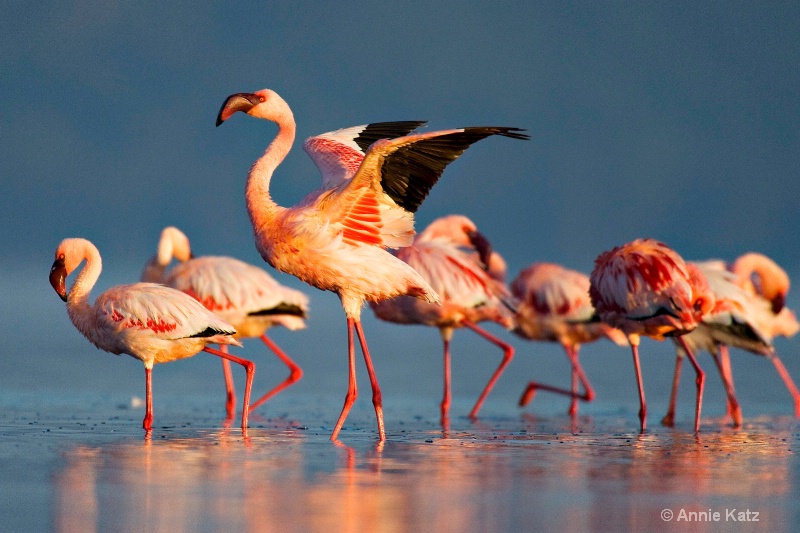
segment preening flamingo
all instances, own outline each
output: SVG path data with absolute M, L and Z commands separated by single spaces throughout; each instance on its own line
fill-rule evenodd
M 777 336 L 790 337 L 795 335 L 800 330 L 800 326 L 794 312 L 785 307 L 785 302 L 790 286 L 790 279 L 787 273 L 772 259 L 762 254 L 752 252 L 744 254 L 736 259 L 729 268 L 737 277 L 737 283 L 747 291 L 769 302 L 772 315 L 767 331 L 773 338 Z M 793 398 L 794 406 L 794 416 L 800 418 L 800 392 L 777 354 L 773 351 L 768 357 L 772 362 Z
M 146 414 L 142 424 L 145 430 L 151 430 L 153 420 L 151 375 L 154 364 L 169 362 L 193 356 L 202 350 L 240 364 L 245 368 L 247 377 L 242 416 L 242 430 L 246 433 L 249 407 L 249 399 L 255 366 L 252 362 L 209 347 L 208 344 L 241 345 L 234 336 L 236 332 L 232 326 L 209 311 L 193 298 L 177 290 L 157 284 L 139 283 L 112 287 L 98 296 L 92 305 L 90 301 L 90 293 L 102 270 L 100 251 L 86 239 L 70 238 L 62 241 L 56 250 L 49 277 L 51 285 L 66 304 L 69 317 L 77 329 L 98 348 L 117 355 L 126 353 L 144 362 L 146 377 Z M 66 288 L 66 279 L 85 259 L 85 264 L 68 292 Z
M 533 264 L 522 270 L 510 286 L 513 295 L 518 301 L 513 332 L 523 338 L 530 340 L 556 342 L 562 346 L 571 364 L 572 370 L 571 391 L 532 381 L 528 384 L 519 401 L 520 406 L 527 405 L 539 389 L 572 396 L 569 412 L 571 416 L 576 416 L 578 399 L 589 402 L 594 398 L 594 391 L 579 362 L 579 350 L 581 345 L 605 337 L 622 346 L 628 344 L 624 333 L 599 320 L 589 296 L 590 279 L 586 274 L 556 264 L 542 262 Z M 579 395 L 578 380 L 583 385 L 584 393 Z
M 639 239 L 603 253 L 596 259 L 594 269 L 590 277 L 590 293 L 591 301 L 601 319 L 626 333 L 631 346 L 637 380 L 640 402 L 639 414 L 641 431 L 646 429 L 646 404 L 639 361 L 638 347 L 642 334 L 660 341 L 667 336 L 677 336 L 695 370 L 697 387 L 695 421 L 695 433 L 699 430 L 705 375 L 682 336 L 696 328 L 704 315 L 714 307 L 714 297 L 703 275 L 696 266 L 687 263 L 674 251 L 662 243 L 652 239 Z
M 399 250 L 395 255 L 417 271 L 441 298 L 441 305 L 430 303 L 408 295 L 370 303 L 375 315 L 382 320 L 402 324 L 420 324 L 439 328 L 444 346 L 444 391 L 440 408 L 442 426 L 448 426 L 451 397 L 451 376 L 450 343 L 454 329 L 466 327 L 502 349 L 503 357 L 468 416 L 475 418 L 492 388 L 514 355 L 513 347 L 477 325 L 480 321 L 492 321 L 508 329 L 512 324 L 512 314 L 509 308 L 510 294 L 504 283 L 493 278 L 487 271 L 491 249 L 489 243 L 469 218 L 461 215 L 450 215 L 435 220 L 416 236 L 412 245 Z
M 736 275 L 726 270 L 723 263 L 716 261 L 694 263 L 702 272 L 714 294 L 715 302 L 714 306 L 703 318 L 697 328 L 684 336 L 684 340 L 694 353 L 703 349 L 711 354 L 720 373 L 727 395 L 728 414 L 732 417 L 734 427 L 740 427 L 742 422 L 741 408 L 736 398 L 729 366 L 726 366 L 728 346 L 740 348 L 765 356 L 775 352 L 771 340 L 772 325 L 774 321 L 769 302 L 750 293 L 740 287 L 736 282 Z M 674 418 L 680 374 L 680 369 L 684 352 L 681 346 L 676 342 L 676 362 L 669 408 L 661 423 L 668 426 L 674 425 Z
M 252 93 L 239 93 L 229 96 L 222 105 L 216 121 L 218 126 L 238 111 L 277 123 L 278 133 L 263 154 L 251 167 L 246 183 L 246 204 L 255 235 L 256 247 L 266 261 L 279 270 L 289 273 L 322 290 L 332 291 L 339 296 L 347 319 L 349 368 L 348 390 L 341 413 L 332 432 L 331 440 L 336 440 L 349 411 L 357 396 L 353 329 L 358 335 L 371 383 L 380 440 L 385 440 L 381 394 L 360 322 L 360 314 L 364 301 L 377 301 L 407 294 L 437 303 L 439 297 L 418 273 L 385 249 L 409 246 L 414 236 L 413 215 L 447 166 L 475 142 L 493 135 L 527 139 L 520 129 L 503 127 L 478 127 L 438 131 L 377 140 L 371 144 L 351 179 L 333 179 L 323 167 L 323 182 L 337 185 L 320 189 L 310 194 L 296 206 L 289 208 L 278 206 L 270 196 L 269 187 L 273 173 L 289 152 L 295 137 L 296 125 L 289 105 L 274 91 L 265 89 Z
M 308 309 L 308 297 L 301 292 L 281 285 L 262 269 L 231 257 L 223 256 L 211 256 L 193 257 L 188 237 L 176 227 L 170 226 L 162 230 L 156 253 L 147 264 L 142 275 L 142 281 L 162 283 L 192 296 L 217 315 L 235 328 L 237 339 L 260 338 L 290 370 L 290 375 L 283 381 L 250 405 L 251 412 L 273 396 L 298 381 L 302 376 L 302 369 L 265 333 L 270 327 L 278 325 L 294 330 L 305 328 L 305 319 Z M 227 359 L 222 359 L 227 393 L 226 407 L 229 417 L 233 416 L 236 401 L 230 365 Z M 181 262 L 166 272 L 173 258 Z M 220 351 L 227 351 L 226 345 L 221 344 Z
M 762 254 L 748 253 L 737 259 L 729 269 L 720 261 L 710 261 L 697 264 L 703 271 L 716 298 L 714 310 L 705 317 L 698 329 L 686 336 L 686 340 L 693 349 L 702 349 L 712 354 L 725 386 L 727 398 L 726 415 L 731 417 L 736 428 L 742 424 L 741 408 L 736 398 L 728 350 L 728 346 L 739 348 L 770 359 L 793 397 L 795 417 L 800 416 L 800 393 L 777 354 L 772 341 L 777 336 L 793 336 L 800 328 L 794 313 L 783 305 L 789 286 L 789 276 L 772 260 Z M 675 370 L 669 408 L 661 423 L 669 426 L 674 423 L 675 406 L 683 352 L 679 349 L 677 353 Z

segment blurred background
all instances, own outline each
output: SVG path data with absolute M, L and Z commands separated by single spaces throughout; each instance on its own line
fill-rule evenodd
M 230 255 L 265 267 L 282 283 L 308 292 L 312 315 L 306 331 L 271 330 L 273 338 L 306 370 L 303 380 L 284 395 L 344 394 L 347 380 L 344 317 L 337 298 L 270 269 L 256 253 L 243 199 L 245 173 L 277 132 L 273 124 L 240 116 L 215 129 L 215 115 L 228 94 L 270 87 L 287 99 L 298 123 L 298 143 L 272 179 L 273 198 L 291 206 L 320 183 L 316 168 L 299 146 L 306 137 L 347 126 L 389 120 L 429 120 L 429 130 L 487 124 L 527 128 L 531 141 L 492 138 L 475 145 L 447 170 L 417 214 L 418 230 L 445 213 L 470 216 L 508 262 L 510 279 L 532 261 L 552 261 L 589 273 L 598 253 L 641 236 L 661 239 L 688 259 L 733 258 L 748 250 L 769 254 L 796 280 L 800 274 L 797 229 L 800 223 L 800 7 L 796 4 L 549 2 L 255 2 L 31 2 L 6 1 L 0 21 L 0 165 L 2 169 L 0 283 L 0 387 L 4 392 L 42 395 L 82 391 L 133 396 L 145 394 L 140 362 L 96 351 L 73 327 L 46 279 L 56 245 L 65 237 L 81 236 L 96 243 L 104 259 L 104 271 L 94 292 L 137 279 L 164 226 L 176 225 L 190 236 L 195 254 Z M 364 325 L 388 407 L 394 394 L 430 397 L 433 417 L 441 390 L 441 344 L 437 330 L 381 323 L 365 308 Z M 559 346 L 527 343 L 488 326 L 518 347 L 518 355 L 483 409 L 486 415 L 511 407 L 529 378 L 568 386 L 569 368 Z M 638 409 L 630 353 L 605 341 L 584 348 L 582 361 L 599 394 L 596 405 L 581 409 Z M 466 331 L 456 333 L 453 346 L 453 392 L 468 408 L 500 360 L 501 352 Z M 761 403 L 790 414 L 790 399 L 768 361 L 735 351 L 732 364 L 746 417 Z M 191 360 L 156 368 L 155 394 L 223 393 L 218 361 L 203 354 Z M 674 352 L 671 344 L 643 341 L 642 362 L 649 401 L 666 404 Z M 285 370 L 259 341 L 249 341 L 240 353 L 257 361 L 256 387 L 263 390 L 283 379 Z M 800 378 L 797 340 L 779 339 L 776 344 L 794 378 Z M 722 392 L 709 357 L 699 360 L 710 373 L 707 400 L 722 405 Z M 693 375 L 685 370 L 680 418 L 690 423 Z M 369 406 L 366 373 L 359 362 L 363 406 Z M 537 402 L 567 407 L 566 400 L 541 394 Z M 788 307 L 800 307 L 796 289 L 788 295 Z

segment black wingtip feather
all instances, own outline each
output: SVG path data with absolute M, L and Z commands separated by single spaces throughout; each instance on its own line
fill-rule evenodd
M 204 330 L 189 336 L 189 338 L 201 338 L 210 337 L 221 334 L 230 335 L 234 335 L 236 331 L 225 331 L 210 327 L 208 327 Z
M 486 137 L 493 135 L 495 135 L 512 138 L 520 140 L 529 140 L 530 136 L 524 133 L 521 133 L 528 130 L 512 127 L 470 127 L 468 128 L 464 128 L 465 132 L 473 130 L 482 134 Z
M 447 165 L 456 159 L 473 144 L 487 137 L 496 135 L 523 140 L 530 138 L 520 128 L 506 127 L 469 127 L 462 130 L 422 139 L 400 148 L 385 158 L 381 171 L 383 189 L 396 203 L 406 210 L 415 213 L 441 175 Z
M 307 318 L 306 313 L 302 308 L 296 305 L 282 303 L 272 308 L 259 310 L 259 311 L 249 313 L 249 315 L 254 316 L 283 315 L 290 315 L 302 318 Z

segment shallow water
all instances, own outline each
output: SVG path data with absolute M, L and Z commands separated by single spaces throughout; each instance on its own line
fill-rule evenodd
M 336 445 L 328 440 L 337 409 L 330 409 L 331 398 L 290 395 L 280 396 L 252 415 L 247 439 L 238 427 L 218 418 L 222 406 L 201 398 L 164 398 L 156 406 L 155 427 L 148 438 L 140 427 L 143 410 L 118 397 L 83 395 L 45 398 L 6 396 L 0 424 L 0 504 L 5 530 L 106 531 L 524 531 L 582 531 L 591 530 L 652 531 L 793 530 L 800 521 L 798 448 L 800 424 L 784 415 L 750 417 L 741 430 L 732 430 L 718 419 L 706 418 L 700 436 L 693 435 L 689 418 L 675 430 L 656 426 L 638 435 L 635 414 L 622 406 L 594 405 L 572 423 L 562 409 L 542 414 L 521 413 L 514 408 L 473 421 L 454 415 L 448 432 L 439 427 L 434 404 L 411 399 L 393 399 L 386 410 L 387 442 L 378 444 L 369 400 L 359 399 Z M 455 403 L 453 413 L 466 412 L 470 405 Z M 669 522 L 661 518 L 666 508 L 674 514 Z M 266 419 L 261 412 L 283 413 Z M 748 517 L 759 522 L 738 523 Z

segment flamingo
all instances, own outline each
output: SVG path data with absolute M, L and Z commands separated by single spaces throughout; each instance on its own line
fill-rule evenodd
M 152 427 L 152 368 L 155 363 L 165 363 L 193 356 L 202 350 L 241 365 L 245 368 L 247 377 L 242 416 L 242 430 L 246 435 L 250 393 L 255 367 L 252 362 L 212 348 L 207 344 L 233 345 L 242 346 L 235 338 L 236 331 L 232 326 L 209 311 L 193 298 L 177 290 L 157 284 L 139 283 L 112 287 L 97 297 L 94 303 L 90 303 L 90 293 L 102 270 L 101 256 L 97 248 L 87 239 L 69 238 L 62 241 L 57 248 L 49 279 L 52 286 L 67 306 L 67 312 L 73 324 L 97 348 L 117 355 L 125 353 L 144 362 L 146 381 L 146 412 L 142 427 L 149 432 Z M 66 279 L 85 259 L 85 264 L 68 292 L 66 288 Z
M 221 256 L 193 257 L 188 237 L 176 227 L 170 226 L 162 229 L 157 252 L 146 265 L 141 281 L 158 282 L 179 290 L 195 298 L 206 307 L 235 328 L 237 339 L 260 338 L 290 370 L 290 375 L 282 382 L 249 406 L 251 411 L 256 409 L 270 398 L 302 378 L 302 369 L 265 333 L 271 326 L 278 325 L 294 330 L 305 328 L 305 319 L 308 309 L 308 297 L 301 292 L 281 285 L 262 269 L 231 257 Z M 233 416 L 236 401 L 230 365 L 227 359 L 222 359 L 227 395 L 226 407 L 229 417 Z M 166 268 L 174 258 L 181 262 L 166 273 Z M 226 345 L 221 344 L 220 351 L 227 351 Z
M 694 264 L 701 270 L 714 294 L 715 302 L 713 309 L 703 317 L 701 322 L 696 329 L 685 335 L 684 339 L 693 352 L 704 350 L 711 354 L 720 373 L 727 395 L 727 410 L 733 421 L 734 427 L 740 427 L 742 422 L 741 408 L 735 394 L 728 359 L 728 346 L 737 347 L 761 355 L 769 357 L 775 352 L 772 342 L 776 330 L 779 326 L 772 311 L 770 302 L 742 288 L 738 282 L 736 274 L 725 270 L 725 264 L 718 261 L 708 261 Z M 676 362 L 669 408 L 661 424 L 673 426 L 681 363 L 684 353 L 681 347 L 676 343 Z
M 399 250 L 395 256 L 407 263 L 421 275 L 441 298 L 441 306 L 409 296 L 403 296 L 369 303 L 378 319 L 401 324 L 420 324 L 438 328 L 444 344 L 444 390 L 440 408 L 442 425 L 448 427 L 451 387 L 450 342 L 455 329 L 466 327 L 503 350 L 503 358 L 468 415 L 475 420 L 487 396 L 514 355 L 514 348 L 477 325 L 481 321 L 495 322 L 508 329 L 512 326 L 511 313 L 507 306 L 511 296 L 505 285 L 487 272 L 491 250 L 489 243 L 470 219 L 462 215 L 449 215 L 435 220 L 416 236 L 412 245 Z M 493 264 L 497 265 L 503 258 L 495 257 Z
M 591 301 L 601 319 L 626 334 L 631 345 L 640 401 L 640 428 L 643 433 L 646 427 L 646 405 L 639 361 L 638 347 L 642 334 L 660 341 L 667 336 L 677 336 L 696 372 L 696 386 L 695 433 L 699 430 L 705 375 L 682 336 L 697 327 L 703 316 L 713 308 L 714 297 L 701 271 L 694 265 L 688 264 L 673 250 L 661 242 L 651 239 L 638 239 L 603 253 L 597 258 L 590 279 L 590 293 Z
M 627 344 L 626 336 L 620 331 L 599 320 L 589 297 L 590 280 L 586 274 L 553 263 L 542 262 L 532 264 L 521 271 L 511 284 L 512 295 L 519 301 L 512 331 L 520 337 L 530 340 L 557 342 L 562 346 L 572 366 L 572 390 L 568 391 L 533 381 L 528 384 L 519 401 L 519 406 L 525 406 L 530 402 L 538 389 L 569 395 L 572 399 L 568 413 L 572 416 L 577 415 L 577 399 L 590 402 L 594 397 L 594 391 L 579 362 L 578 356 L 581 345 L 605 337 L 622 346 Z M 578 380 L 583 384 L 584 395 L 578 394 Z
M 734 428 L 742 424 L 741 408 L 736 398 L 729 358 L 728 346 L 740 348 L 755 354 L 765 356 L 772 362 L 793 398 L 795 416 L 800 418 L 800 392 L 776 352 L 772 340 L 777 336 L 793 336 L 800 328 L 800 324 L 792 311 L 784 306 L 785 298 L 789 288 L 789 278 L 785 271 L 767 256 L 755 253 L 748 253 L 741 256 L 729 267 L 720 261 L 707 261 L 700 264 L 717 299 L 714 311 L 705 318 L 699 328 L 685 338 L 690 345 L 711 353 L 722 377 L 727 397 L 726 416 L 732 417 Z M 676 399 L 683 353 L 678 349 L 669 409 L 661 423 L 669 426 L 673 424 Z
M 295 207 L 287 208 L 277 205 L 268 192 L 273 173 L 289 152 L 294 141 L 296 126 L 290 107 L 276 92 L 265 89 L 252 93 L 237 93 L 226 98 L 217 116 L 217 127 L 238 111 L 273 122 L 278 126 L 278 134 L 248 172 L 245 196 L 258 250 L 264 259 L 278 270 L 291 274 L 319 289 L 337 293 L 347 319 L 349 372 L 348 388 L 343 407 L 330 438 L 335 441 L 357 396 L 353 330 L 358 337 L 370 379 L 380 441 L 385 441 L 381 393 L 361 325 L 360 314 L 365 301 L 377 301 L 406 294 L 437 303 L 439 298 L 422 276 L 386 250 L 410 245 L 414 236 L 413 215 L 447 166 L 476 141 L 495 135 L 527 140 L 521 129 L 505 127 L 477 127 L 437 131 L 376 140 L 370 144 L 353 176 L 311 193 Z M 341 160 L 334 157 L 334 165 L 341 168 Z M 323 171 L 323 184 L 331 177 Z

